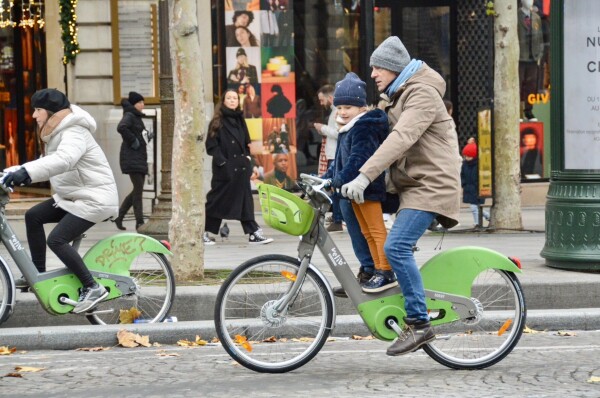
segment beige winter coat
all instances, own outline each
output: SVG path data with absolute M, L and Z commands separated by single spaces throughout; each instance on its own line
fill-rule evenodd
M 447 229 L 458 224 L 460 204 L 460 159 L 457 136 L 453 119 L 448 114 L 442 99 L 446 86 L 441 76 L 424 63 L 421 68 L 398 89 L 391 99 L 382 93 L 379 107 L 387 113 L 390 125 L 390 134 L 375 153 L 359 170 L 372 181 L 389 167 L 391 180 L 400 195 L 400 209 L 408 208 L 438 213 L 438 221 Z

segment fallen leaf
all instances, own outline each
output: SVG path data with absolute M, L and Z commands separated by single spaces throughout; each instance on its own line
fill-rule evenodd
M 190 341 L 186 339 L 179 340 L 177 343 L 178 345 L 186 347 L 197 346 L 205 346 L 208 342 L 204 340 L 203 340 L 197 335 L 195 340 L 194 341 Z
M 357 335 L 352 335 L 352 339 L 355 340 L 372 340 L 375 338 L 372 335 L 366 336 L 365 337 Z
M 46 368 L 29 367 L 25 366 L 16 366 L 15 369 L 18 372 L 39 372 L 45 370 Z
M 263 341 L 263 342 L 268 343 L 272 343 L 277 342 L 277 340 L 275 336 L 270 336 L 272 337 L 265 338 Z
M 117 334 L 118 342 L 121 346 L 128 348 L 133 348 L 141 345 L 146 347 L 150 347 L 151 345 L 149 341 L 149 336 L 141 336 L 138 334 L 133 333 L 122 328 Z
M 217 337 L 213 337 L 213 340 L 212 338 L 211 343 L 220 343 L 220 341 Z
M 21 378 L 24 376 L 20 373 L 9 373 L 4 376 L 6 377 L 12 377 Z
M 120 323 L 123 324 L 131 324 L 142 315 L 140 311 L 136 308 L 132 307 L 128 310 L 120 310 L 119 319 Z
M 160 347 L 163 345 L 159 344 L 161 343 L 155 342 L 151 345 L 154 347 Z
M 565 331 L 558 331 L 557 334 L 558 336 L 571 337 L 576 336 L 576 334 L 575 332 Z
M 16 352 L 16 347 L 10 348 L 6 346 L 1 346 L 0 349 L 0 355 L 10 355 Z
M 86 351 L 90 352 L 105 351 L 110 350 L 110 347 L 85 347 L 81 348 L 77 348 L 76 351 Z
M 135 341 L 139 344 L 145 347 L 151 347 L 151 343 L 149 341 L 149 336 L 141 336 L 137 334 L 136 333 L 136 337 Z
M 523 333 L 533 334 L 542 333 L 541 331 L 534 330 L 526 326 L 525 327 L 523 330 Z
M 291 341 L 296 342 L 310 342 L 314 341 L 314 338 L 302 337 L 300 338 L 292 338 Z
M 600 377 L 593 376 L 589 378 L 587 382 L 590 383 L 600 383 Z

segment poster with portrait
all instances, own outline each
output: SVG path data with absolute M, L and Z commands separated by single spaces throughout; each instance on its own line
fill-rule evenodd
M 252 168 L 251 185 L 253 189 L 264 182 L 290 190 L 295 189 L 297 176 L 296 147 L 296 104 L 293 33 L 293 9 L 291 0 L 225 0 L 225 26 L 226 58 L 225 63 L 227 88 L 234 88 L 240 96 L 240 106 L 250 134 L 251 142 L 251 158 Z
M 544 136 L 543 131 L 543 122 L 525 122 L 520 124 L 520 160 L 521 180 L 531 180 L 543 178 L 543 156 L 544 146 L 543 140 Z

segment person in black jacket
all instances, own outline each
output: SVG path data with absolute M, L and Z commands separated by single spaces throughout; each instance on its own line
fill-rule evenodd
M 125 198 L 120 206 L 118 216 L 114 221 L 118 229 L 123 230 L 127 230 L 123 225 L 123 218 L 132 206 L 134 212 L 136 223 L 136 230 L 144 224 L 143 213 L 143 203 L 142 199 L 144 179 L 148 172 L 146 142 L 142 133 L 146 129 L 142 120 L 144 105 L 144 99 L 142 95 L 133 91 L 129 92 L 128 99 L 123 99 L 121 103 L 123 108 L 123 117 L 118 125 L 117 130 L 121 135 L 123 140 L 120 151 L 120 166 L 123 174 L 128 174 L 133 185 L 133 189 Z M 153 134 L 148 132 L 148 139 L 152 138 Z
M 204 242 L 208 245 L 214 244 L 207 234 L 209 232 L 216 235 L 223 219 L 240 220 L 245 234 L 249 235 L 249 244 L 262 244 L 271 243 L 273 239 L 264 237 L 261 230 L 254 217 L 254 205 L 250 182 L 252 171 L 250 152 L 250 135 L 241 110 L 238 92 L 229 88 L 225 93 L 221 102 L 216 108 L 214 116 L 209 125 L 206 147 L 207 152 L 212 158 L 212 171 L 211 188 L 207 195 L 205 211 L 206 216 L 205 225 Z

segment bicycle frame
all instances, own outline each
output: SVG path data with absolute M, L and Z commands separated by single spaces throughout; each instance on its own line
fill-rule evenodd
M 404 300 L 399 287 L 389 289 L 380 293 L 370 294 L 364 293 L 343 255 L 331 238 L 324 225 L 324 217 L 328 206 L 319 187 L 312 187 L 315 192 L 307 192 L 315 212 L 315 216 L 309 232 L 302 236 L 298 249 L 298 254 L 301 264 L 296 280 L 285 297 L 281 299 L 277 309 L 281 311 L 292 300 L 302 284 L 316 245 L 321 251 L 329 266 L 369 329 L 377 339 L 390 341 L 397 337 L 405 315 Z M 452 322 L 459 319 L 468 320 L 474 318 L 478 311 L 476 305 L 471 299 L 471 286 L 476 276 L 485 269 L 494 268 L 514 272 L 521 272 L 519 268 L 508 258 L 488 249 L 477 247 L 461 247 L 438 254 L 425 263 L 420 270 L 425 288 L 425 293 L 432 324 L 436 325 Z M 315 177 L 305 176 L 317 181 Z

